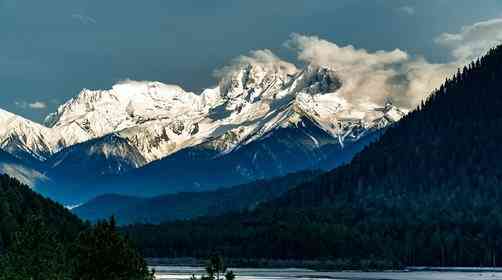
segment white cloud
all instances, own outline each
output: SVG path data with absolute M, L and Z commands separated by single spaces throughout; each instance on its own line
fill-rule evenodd
M 502 18 L 499 18 L 480 22 L 468 26 L 464 26 L 459 33 L 442 33 L 436 40 L 437 43 L 451 49 L 453 57 L 460 62 L 468 62 L 481 56 L 492 47 L 496 46 L 502 42 Z
M 43 109 L 47 108 L 47 104 L 45 102 L 38 101 L 34 102 L 27 105 L 32 109 Z
M 36 101 L 31 103 L 24 101 L 16 101 L 14 104 L 22 109 L 28 109 L 40 110 L 45 109 L 47 108 L 47 104 L 44 102 L 40 101 Z
M 385 68 L 386 66 L 404 61 L 408 59 L 408 54 L 398 49 L 389 52 L 385 51 L 379 51 L 371 53 L 363 49 L 357 49 L 351 45 L 341 47 L 334 43 L 319 38 L 315 36 L 306 36 L 298 34 L 292 34 L 290 39 L 284 45 L 298 53 L 298 59 L 302 61 L 320 66 L 334 66 L 353 69 L 354 68 Z
M 415 12 L 416 12 L 414 7 L 410 6 L 403 6 L 401 7 L 400 7 L 396 10 L 400 13 L 405 14 L 410 16 L 415 14 Z
M 77 20 L 83 24 L 87 25 L 88 24 L 96 24 L 97 22 L 97 20 L 89 16 L 81 14 L 72 14 L 71 17 L 76 20 Z
M 244 65 L 252 64 L 253 65 L 258 65 L 266 69 L 273 71 L 285 70 L 285 72 L 292 73 L 296 72 L 297 70 L 296 66 L 293 64 L 282 60 L 278 57 L 271 51 L 267 49 L 262 50 L 256 50 L 249 53 L 251 54 L 240 56 L 233 60 L 231 64 L 220 69 L 214 71 L 214 76 L 218 78 L 225 78 L 229 74 L 233 73 Z
M 380 51 L 370 52 L 364 49 L 358 49 L 351 45 L 342 47 L 335 43 L 324 40 L 314 36 L 308 36 L 293 34 L 290 39 L 284 45 L 297 52 L 298 59 L 306 64 L 310 64 L 332 68 L 338 73 L 344 84 L 340 91 L 341 95 L 355 103 L 371 102 L 381 104 L 387 100 L 391 100 L 398 105 L 407 108 L 413 108 L 426 96 L 432 92 L 435 88 L 439 87 L 446 77 L 457 69 L 457 64 L 435 64 L 427 62 L 424 58 L 416 58 L 401 50 L 397 49 L 390 51 Z

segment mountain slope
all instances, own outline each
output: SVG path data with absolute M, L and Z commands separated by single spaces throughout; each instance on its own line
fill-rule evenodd
M 113 216 L 121 221 L 127 220 L 129 219 L 122 216 L 122 214 L 120 218 L 118 213 L 125 209 L 132 208 L 139 204 L 145 203 L 149 199 L 145 198 L 137 197 L 114 194 L 105 194 L 92 199 L 89 201 L 72 209 L 72 212 L 84 220 L 92 221 L 93 222 L 104 219 L 108 219 L 109 217 Z
M 175 143 L 185 141 L 192 135 L 184 132 L 185 126 L 189 133 L 193 130 L 191 122 L 195 121 L 205 114 L 211 105 L 211 97 L 206 93 L 199 95 L 190 92 L 186 92 L 178 86 L 164 84 L 157 82 L 145 82 L 125 81 L 115 85 L 109 90 L 84 90 L 77 96 L 59 107 L 57 111 L 46 118 L 45 124 L 55 130 L 69 131 L 73 134 L 83 133 L 90 139 L 96 139 L 112 133 L 117 133 L 116 137 L 121 137 L 136 148 L 148 162 L 159 159 L 169 154 L 171 149 L 175 149 Z M 109 139 L 105 138 L 100 141 L 105 142 Z
M 56 178 L 61 177 L 65 178 L 67 174 L 74 174 L 77 169 L 78 173 L 81 177 L 89 176 L 100 176 L 121 173 L 137 168 L 145 164 L 146 160 L 137 149 L 128 142 L 115 134 L 110 134 L 101 138 L 74 145 L 64 149 L 53 155 L 46 163 L 49 169 L 49 173 L 51 177 Z M 86 151 L 86 154 L 81 154 L 80 151 Z
M 223 188 L 215 191 L 194 193 L 183 193 L 146 198 L 131 197 L 119 195 L 106 195 L 100 196 L 72 210 L 76 214 L 83 219 L 94 221 L 107 218 L 113 215 L 120 224 L 145 223 L 157 223 L 181 219 L 188 219 L 196 217 L 209 215 L 214 216 L 228 212 L 252 209 L 265 202 L 276 198 L 295 186 L 310 180 L 321 174 L 317 171 L 304 171 L 269 180 L 262 180 L 243 185 L 227 188 Z
M 502 148 L 499 144 L 502 140 L 502 94 L 502 47 L 498 47 L 448 81 L 418 109 L 387 130 L 377 143 L 371 144 L 348 164 L 296 188 L 280 198 L 252 212 L 161 225 L 129 227 L 127 231 L 152 255 L 168 256 L 180 253 L 186 256 L 200 256 L 217 249 L 227 256 L 239 257 L 303 259 L 319 258 L 342 259 L 344 263 L 360 264 L 369 261 L 392 264 L 438 266 L 500 266 L 502 253 L 499 233 L 502 228 L 502 175 L 498 162 L 502 154 Z M 161 236 L 164 241 L 151 242 Z M 173 244 L 185 244 L 179 248 Z
M 351 143 L 347 142 L 345 149 L 339 145 L 338 140 L 329 135 L 307 119 L 302 119 L 296 124 L 286 127 L 279 128 L 266 135 L 261 139 L 244 146 L 230 153 L 221 155 L 219 150 L 214 141 L 183 150 L 165 159 L 153 163 L 143 168 L 133 171 L 119 179 L 119 187 L 126 192 L 129 185 L 131 193 L 145 192 L 152 195 L 156 192 L 174 193 L 182 191 L 202 191 L 249 182 L 254 180 L 286 175 L 287 173 L 310 169 L 320 169 L 323 162 L 327 162 L 330 158 L 335 158 L 336 162 L 330 162 L 329 167 L 335 167 L 350 160 L 353 154 L 370 142 L 379 136 L 377 132 L 360 138 L 360 148 L 352 147 Z M 135 186 L 148 185 L 148 190 L 135 189 Z
M 0 148 L 21 159 L 28 160 L 45 160 L 52 152 L 55 148 L 56 144 L 52 135 L 49 129 L 21 117 L 0 109 Z
M 39 170 L 39 166 L 35 164 L 29 164 L 2 150 L 0 150 L 0 174 L 7 174 L 19 180 L 23 183 L 30 186 L 35 189 L 38 185 L 46 183 L 50 179 L 45 175 Z

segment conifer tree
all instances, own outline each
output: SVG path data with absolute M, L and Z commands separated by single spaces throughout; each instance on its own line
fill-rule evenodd
M 68 267 L 65 247 L 55 237 L 55 232 L 49 229 L 40 217 L 35 216 L 31 216 L 20 230 L 14 234 L 13 242 L 9 247 L 7 252 L 4 256 L 0 258 L 0 280 L 24 280 L 28 279 L 35 280 L 44 280 L 48 279 L 59 280 L 71 280 Z
M 145 261 L 132 245 L 129 240 L 117 232 L 115 219 L 113 217 L 108 221 L 100 221 L 95 226 L 88 230 L 81 233 L 73 250 L 74 261 L 73 280 L 99 280 L 103 279 L 110 280 L 149 280 L 153 279 L 153 272 L 149 271 Z

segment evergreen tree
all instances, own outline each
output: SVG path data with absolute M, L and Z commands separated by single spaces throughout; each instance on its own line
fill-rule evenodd
M 0 280 L 24 280 L 28 279 L 35 280 L 45 280 L 49 279 L 58 280 L 70 280 L 69 265 L 65 253 L 65 248 L 61 242 L 55 238 L 56 234 L 48 228 L 41 218 L 35 216 L 31 216 L 20 230 L 15 234 L 11 245 L 9 246 L 8 251 L 4 256 L 0 258 Z
M 129 240 L 117 232 L 115 220 L 113 217 L 108 221 L 100 221 L 90 229 L 81 233 L 73 250 L 74 261 L 73 280 L 100 280 L 104 279 L 111 280 L 148 280 L 153 279 L 153 272 L 149 271 L 145 261 L 132 245 Z
M 225 280 L 234 280 L 236 277 L 233 271 L 228 271 L 225 275 Z
M 207 275 L 203 276 L 201 276 L 200 280 L 222 280 L 223 275 L 224 276 L 226 280 L 234 280 L 235 278 L 235 274 L 231 271 L 227 272 L 227 268 L 225 267 L 223 258 L 222 257 L 218 255 L 212 254 L 208 260 L 205 268 Z M 197 280 L 197 277 L 194 275 L 192 275 L 191 280 Z

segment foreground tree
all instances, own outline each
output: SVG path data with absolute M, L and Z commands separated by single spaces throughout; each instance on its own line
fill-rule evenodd
M 234 271 L 228 271 L 225 275 L 225 280 L 233 280 L 237 277 L 236 276 L 233 272 Z
M 210 279 L 214 279 L 221 280 L 220 275 L 222 275 L 226 272 L 226 268 L 222 257 L 217 255 L 212 255 L 214 256 L 211 256 L 206 266 L 206 271 Z
M 49 279 L 54 280 L 63 280 L 70 279 L 69 267 L 65 255 L 66 251 L 64 246 L 55 238 L 55 233 L 51 231 L 39 217 L 33 216 L 28 218 L 26 224 L 17 232 L 14 235 L 13 241 L 6 254 L 0 258 L 0 280 L 45 280 Z
M 112 218 L 108 221 L 100 221 L 95 226 L 88 230 L 81 233 L 73 250 L 74 258 L 75 261 L 72 279 L 79 280 L 99 280 L 103 279 L 112 280 L 149 280 L 154 279 L 153 274 L 148 268 L 144 259 L 132 245 L 129 240 L 118 233 L 116 229 L 115 219 Z
M 153 280 L 153 273 L 149 271 L 144 260 L 127 239 L 117 233 L 113 219 L 108 222 L 102 222 L 93 227 L 89 224 L 84 223 L 64 207 L 33 192 L 29 187 L 6 175 L 0 175 L 0 280 L 113 280 Z
M 216 255 L 212 255 L 209 259 L 206 266 L 206 271 L 207 275 L 200 278 L 202 280 L 222 280 L 222 277 L 224 274 L 225 280 L 234 280 L 236 276 L 235 275 L 232 271 L 227 271 L 227 269 L 224 264 L 223 258 L 220 256 Z M 197 278 L 194 274 L 190 279 L 191 280 L 197 280 Z

